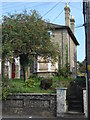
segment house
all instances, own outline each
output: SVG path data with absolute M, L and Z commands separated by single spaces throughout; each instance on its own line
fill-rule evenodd
M 47 76 L 51 75 L 51 74 L 56 72 L 58 69 L 59 65 L 60 64 L 58 63 L 61 62 L 61 67 L 64 67 L 66 63 L 66 57 L 68 53 L 68 61 L 68 62 L 70 65 L 70 71 L 71 71 L 74 78 L 76 78 L 77 74 L 77 45 L 79 45 L 79 44 L 74 34 L 74 25 L 75 21 L 73 16 L 72 15 L 70 20 L 70 9 L 68 5 L 67 3 L 64 9 L 65 11 L 65 26 L 54 24 L 51 23 L 51 26 L 55 28 L 54 29 L 53 31 L 50 31 L 51 37 L 52 42 L 53 42 L 55 43 L 53 44 L 58 43 L 60 51 L 61 59 L 60 61 L 59 61 L 59 58 L 58 61 L 53 65 L 51 62 L 51 58 L 49 58 L 49 62 L 46 63 L 46 60 L 44 63 L 44 60 L 39 57 L 41 56 L 37 56 L 37 63 L 36 63 L 37 65 L 36 72 L 38 76 Z M 68 45 L 68 51 L 67 49 L 66 51 L 67 47 Z M 53 36 L 55 37 L 52 38 L 52 36 Z M 66 53 L 67 51 L 69 52 L 67 53 Z
M 79 44 L 74 34 L 74 27 L 75 21 L 73 16 L 72 15 L 70 20 L 70 9 L 68 5 L 67 3 L 64 9 L 65 11 L 65 26 L 54 24 L 50 23 L 51 27 L 52 27 L 55 29 L 53 30 L 48 31 L 50 36 L 51 36 L 51 40 L 54 44 L 58 44 L 60 52 L 60 56 L 61 60 L 60 61 L 58 56 L 57 55 L 57 60 L 53 65 L 51 61 L 53 59 L 50 57 L 48 57 L 48 61 L 46 63 L 45 59 L 40 56 L 37 56 L 37 60 L 35 62 L 34 60 L 33 68 L 33 72 L 35 73 L 39 76 L 49 76 L 56 72 L 57 72 L 57 71 L 59 67 L 59 63 L 63 69 L 64 65 L 65 67 L 66 61 L 66 57 L 68 58 L 68 62 L 70 65 L 70 71 L 71 71 L 74 78 L 77 76 L 77 45 L 79 45 Z M 7 62 L 6 66 L 8 66 L 8 70 L 9 78 L 20 78 L 23 73 L 22 72 L 20 64 L 20 59 L 19 57 L 14 59 L 13 63 Z M 28 67 L 27 76 L 31 75 L 30 74 L 30 70 Z

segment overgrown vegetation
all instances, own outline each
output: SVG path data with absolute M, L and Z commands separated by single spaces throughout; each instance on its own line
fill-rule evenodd
M 71 81 L 68 87 L 67 92 L 67 100 L 68 98 L 71 94 L 71 93 L 76 94 L 80 93 L 80 90 L 82 93 L 82 89 L 85 88 L 86 88 L 86 78 L 85 77 L 81 78 L 83 77 L 75 79 L 72 81 Z M 81 95 L 83 94 L 78 94 Z M 78 90 L 78 91 L 77 92 L 77 90 Z M 80 96 L 79 95 L 79 97 L 80 97 Z
M 78 69 L 77 70 L 78 76 L 86 76 L 86 61 L 84 60 L 81 62 L 78 61 L 77 63 L 77 67 Z
M 54 93 L 56 92 L 56 88 L 61 87 L 67 87 L 72 80 L 73 82 L 73 78 L 67 78 L 55 76 L 49 79 L 48 77 L 48 80 L 52 80 L 52 84 L 51 85 L 50 82 L 47 82 L 46 85 L 49 85 L 50 84 L 50 86 L 49 88 L 45 88 L 45 89 L 41 87 L 41 81 L 44 80 L 45 80 L 45 79 L 33 76 L 34 77 L 31 77 L 24 82 L 24 80 L 22 79 L 17 79 L 9 80 L 5 78 L 3 80 L 3 87 L 2 92 L 3 90 L 2 95 L 2 96 L 5 101 L 9 93 Z
M 57 76 L 61 76 L 66 78 L 70 77 L 68 78 L 72 77 L 72 72 L 70 70 L 70 66 L 67 62 L 66 65 L 62 68 L 60 64 L 60 66 L 57 73 L 56 74 Z
M 4 78 L 2 78 L 2 97 L 5 101 L 7 97 L 10 92 L 10 85 L 11 87 L 10 83 L 10 79 L 9 81 L 8 77 Z
M 68 44 L 67 42 L 66 49 L 66 63 L 64 67 L 63 66 L 62 64 L 64 63 L 61 64 L 62 57 L 61 56 L 60 54 L 59 56 L 59 68 L 57 73 L 56 74 L 57 76 L 66 77 L 64 78 L 72 77 L 72 72 L 70 70 L 70 65 L 68 61 Z

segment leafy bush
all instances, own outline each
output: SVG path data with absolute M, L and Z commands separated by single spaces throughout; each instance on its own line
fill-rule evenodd
M 10 92 L 10 87 L 9 86 L 7 87 L 3 87 L 2 90 L 2 96 L 3 100 L 6 100 L 7 97 Z
M 75 89 L 77 87 L 81 88 L 81 89 L 86 87 L 86 79 L 84 78 L 80 78 L 78 79 L 73 80 L 75 81 L 71 81 L 69 87 L 68 85 L 68 89 L 73 88 Z
M 69 64 L 66 64 L 63 68 L 59 67 L 59 69 L 57 73 L 57 76 L 62 76 L 66 78 L 71 76 L 72 72 L 71 73 Z
M 52 79 L 47 78 L 43 78 L 40 83 L 40 87 L 43 89 L 47 90 L 48 89 L 52 86 Z
M 84 88 L 86 87 L 86 78 L 82 78 L 82 77 L 78 79 L 75 79 L 74 82 L 81 87 Z
M 29 80 L 28 78 L 25 82 L 25 86 L 28 87 L 32 88 L 36 86 L 37 85 L 37 81 L 36 83 L 35 79 L 31 78 Z
M 10 92 L 10 85 L 11 87 L 10 81 L 7 77 L 5 78 L 6 77 L 2 78 L 2 97 L 5 101 L 7 97 Z

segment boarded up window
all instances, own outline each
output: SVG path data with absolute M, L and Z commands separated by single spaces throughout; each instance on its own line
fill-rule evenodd
M 39 63 L 39 70 L 48 70 L 48 63 Z

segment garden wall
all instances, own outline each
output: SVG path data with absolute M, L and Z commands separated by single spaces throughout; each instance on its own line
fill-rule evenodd
M 25 93 L 26 94 L 22 93 L 24 94 L 19 94 L 13 95 L 15 94 L 10 94 L 7 98 L 7 100 L 2 102 L 2 117 L 9 116 L 22 117 L 26 116 L 24 117 L 31 117 L 29 116 L 36 117 L 51 117 L 56 116 L 56 94 L 43 94 Z

